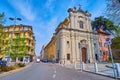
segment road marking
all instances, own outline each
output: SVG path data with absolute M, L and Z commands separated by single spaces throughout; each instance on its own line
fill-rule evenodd
M 56 70 L 53 72 L 56 73 Z
M 54 78 L 55 80 L 56 74 L 53 74 L 52 78 L 53 76 L 53 80 Z

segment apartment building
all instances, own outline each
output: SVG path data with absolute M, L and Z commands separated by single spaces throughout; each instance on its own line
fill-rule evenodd
M 20 52 L 23 53 L 22 51 L 22 47 L 24 49 L 26 49 L 26 53 L 25 53 L 28 58 L 32 59 L 35 54 L 35 38 L 32 28 L 32 26 L 25 25 L 19 24 L 21 25 L 12 25 L 3 27 L 3 31 L 6 35 L 4 36 L 6 36 L 4 40 L 4 42 L 7 42 L 7 44 L 4 44 L 6 45 L 2 47 L 3 51 L 3 52 L 5 55 L 6 57 L 8 55 L 9 49 L 10 49 L 10 55 L 15 54 L 19 54 Z M 11 49 L 10 48 L 10 42 L 11 42 L 11 46 L 12 44 Z M 17 52 L 16 50 L 19 48 L 19 49 Z M 12 38 L 12 42 L 11 40 Z M 22 43 L 23 45 L 21 45 Z M 24 47 L 22 46 L 24 45 Z
M 54 34 L 49 43 L 45 46 L 44 51 L 44 58 L 46 58 L 50 60 L 56 59 L 56 35 Z
M 98 30 L 99 37 L 98 40 L 99 46 L 100 50 L 99 48 L 100 52 L 100 56 L 99 54 L 100 58 L 100 61 L 108 61 L 109 59 L 109 55 L 110 57 L 109 52 L 108 44 L 106 43 L 106 39 L 109 38 L 110 38 L 110 34 L 105 32 L 104 32 L 102 28 L 101 28 L 99 29 Z M 97 55 L 96 54 L 96 56 L 97 56 Z

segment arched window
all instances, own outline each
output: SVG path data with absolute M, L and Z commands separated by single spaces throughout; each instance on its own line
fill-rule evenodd
M 79 27 L 83 29 L 83 22 L 81 20 L 79 23 Z
M 70 46 L 69 41 L 67 41 L 67 46 L 69 49 Z

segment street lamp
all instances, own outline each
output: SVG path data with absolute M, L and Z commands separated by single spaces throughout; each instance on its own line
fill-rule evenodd
M 10 46 L 8 52 L 8 58 L 10 61 L 10 53 L 12 42 L 14 33 L 16 21 L 17 20 L 21 21 L 21 18 L 15 18 L 17 17 L 13 18 L 10 17 L 9 19 L 15 22 L 14 23 L 14 24 L 12 33 L 10 41 Z

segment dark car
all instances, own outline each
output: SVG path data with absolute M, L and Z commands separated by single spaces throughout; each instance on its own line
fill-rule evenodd
M 46 63 L 47 61 L 48 63 L 48 59 L 42 59 L 41 61 Z
M 0 66 L 6 66 L 7 65 L 7 61 L 4 61 L 0 60 Z
M 2 65 L 2 59 L 0 59 L 0 65 Z
M 57 60 L 54 62 L 59 63 L 59 59 L 55 59 Z
M 6 66 L 7 65 L 7 61 L 2 61 L 2 66 Z

